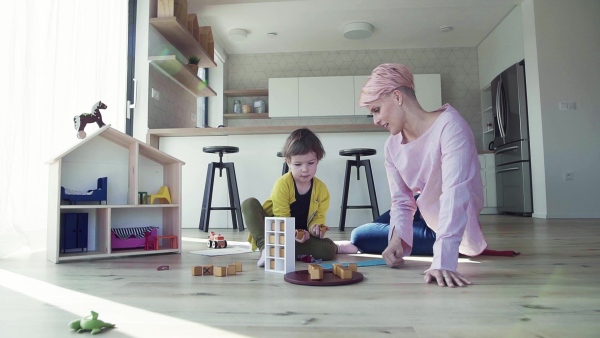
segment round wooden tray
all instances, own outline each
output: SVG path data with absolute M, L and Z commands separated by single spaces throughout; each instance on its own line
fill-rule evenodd
M 351 279 L 344 280 L 334 275 L 331 270 L 323 270 L 323 280 L 311 280 L 308 270 L 297 270 L 299 271 L 290 272 L 284 275 L 284 281 L 294 284 L 312 286 L 332 286 L 345 285 L 357 283 L 362 281 L 363 277 L 362 273 L 358 272 L 353 272 Z

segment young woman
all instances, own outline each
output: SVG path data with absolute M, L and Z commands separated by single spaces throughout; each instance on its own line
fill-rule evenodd
M 433 250 L 434 257 L 430 268 L 425 273 L 425 282 L 429 283 L 435 280 L 438 285 L 451 287 L 471 284 L 469 280 L 457 271 L 459 252 L 469 256 L 479 255 L 487 246 L 477 217 L 483 206 L 483 186 L 480 175 L 480 166 L 472 132 L 468 124 L 454 108 L 447 104 L 434 111 L 425 111 L 416 99 L 413 76 L 406 66 L 399 64 L 382 64 L 374 69 L 362 90 L 359 105 L 368 109 L 373 116 L 374 123 L 388 130 L 391 134 L 385 145 L 385 163 L 391 195 L 391 202 L 389 242 L 382 255 L 388 266 L 397 267 L 403 263 L 403 257 L 410 254 L 413 246 L 413 218 L 418 206 L 424 221 L 436 234 Z M 419 194 L 418 200 L 412 197 Z
M 242 203 L 242 212 L 246 226 L 250 232 L 251 239 L 262 252 L 261 257 L 257 263 L 258 266 L 264 266 L 265 257 L 264 246 L 264 217 L 294 217 L 296 230 L 305 230 L 303 239 L 296 239 L 295 255 L 312 255 L 314 259 L 331 260 L 338 251 L 338 246 L 330 239 L 324 238 L 325 232 L 321 230 L 321 226 L 326 224 L 326 212 L 329 208 L 330 196 L 326 185 L 315 176 L 319 161 L 325 156 L 325 151 L 319 139 L 313 132 L 306 128 L 296 129 L 287 139 L 282 152 L 290 171 L 275 182 L 270 197 L 262 204 L 255 198 L 249 198 Z

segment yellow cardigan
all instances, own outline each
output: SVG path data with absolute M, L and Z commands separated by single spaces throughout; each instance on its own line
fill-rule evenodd
M 296 201 L 295 196 L 294 180 L 291 171 L 280 177 L 274 184 L 270 197 L 263 204 L 263 208 L 267 216 L 280 217 L 291 217 L 290 205 Z M 309 213 L 307 227 L 310 231 L 315 225 L 326 224 L 326 213 L 329 207 L 330 197 L 328 190 L 325 184 L 316 177 L 313 177 L 313 183 L 310 203 L 309 208 Z M 254 251 L 256 247 L 251 235 L 247 238 L 251 243 Z

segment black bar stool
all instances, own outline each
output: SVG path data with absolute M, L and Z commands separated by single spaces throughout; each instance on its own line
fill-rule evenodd
M 209 163 L 205 186 L 200 222 L 198 227 L 203 231 L 208 232 L 210 215 L 211 210 L 231 210 L 233 228 L 237 230 L 239 222 L 239 231 L 243 231 L 244 227 L 236 176 L 233 162 L 222 162 L 223 154 L 234 153 L 239 152 L 239 148 L 230 146 L 211 146 L 202 148 L 204 153 L 219 153 L 219 162 L 215 162 Z M 213 190 L 215 171 L 219 168 L 219 177 L 222 177 L 222 170 L 226 168 L 227 174 L 230 207 L 212 207 L 212 200 Z
M 356 148 L 352 149 L 339 150 L 339 155 L 344 156 L 355 156 L 356 160 L 347 160 L 341 208 L 340 223 L 339 227 L 341 231 L 345 231 L 345 222 L 347 209 L 365 209 L 370 208 L 372 211 L 373 219 L 379 218 L 379 212 L 371 166 L 370 164 L 370 160 L 361 160 L 360 156 L 370 156 L 376 154 L 376 150 L 367 148 Z M 360 167 L 365 167 L 365 170 L 370 200 L 370 205 L 347 206 L 348 202 L 349 183 L 351 172 L 353 166 L 357 168 L 357 180 L 360 180 Z
M 284 159 L 282 170 L 282 175 L 286 174 L 289 170 L 289 168 L 287 164 Z M 283 156 L 282 152 L 277 152 L 277 157 L 283 157 Z

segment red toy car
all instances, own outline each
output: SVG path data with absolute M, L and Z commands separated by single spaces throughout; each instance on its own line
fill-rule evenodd
M 208 247 L 212 248 L 214 244 L 214 248 L 226 248 L 227 246 L 227 242 L 224 237 L 220 234 L 216 235 L 212 230 L 209 236 Z

